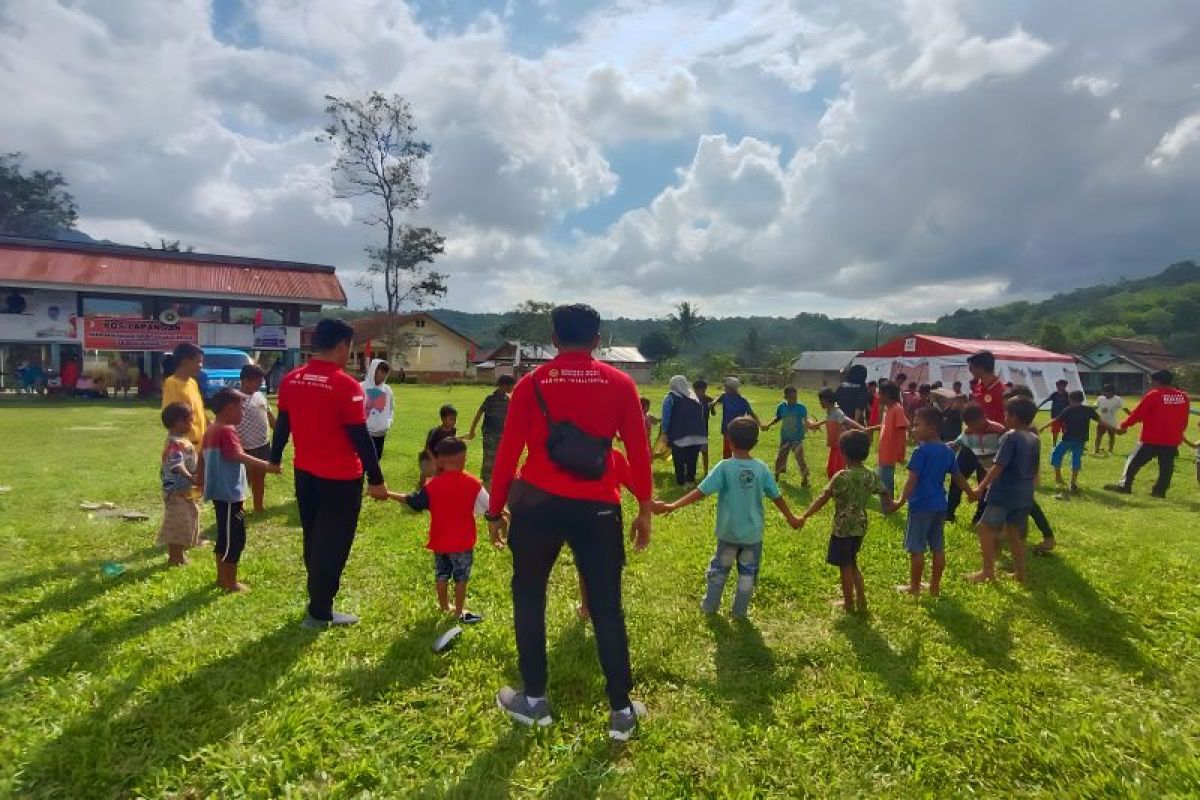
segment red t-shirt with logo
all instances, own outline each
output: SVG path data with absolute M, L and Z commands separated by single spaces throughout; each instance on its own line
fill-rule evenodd
M 428 510 L 431 514 L 427 548 L 438 554 L 458 553 L 473 550 L 477 541 L 476 516 L 486 512 L 488 504 L 488 495 L 479 479 L 464 471 L 444 471 L 429 480 L 422 489 L 408 498 L 408 505 L 415 510 Z
M 282 381 L 278 391 L 278 409 L 288 414 L 294 449 L 294 467 L 319 477 L 332 480 L 352 480 L 362 477 L 363 466 L 351 441 L 345 430 L 345 426 L 365 424 L 366 416 L 362 385 L 331 361 L 315 359 L 292 371 Z
M 1006 416 L 1004 395 L 1006 388 L 1004 382 L 997 377 L 994 382 L 986 386 L 980 381 L 976 383 L 972 390 L 974 402 L 983 408 L 986 418 L 1004 425 Z
M 1122 430 L 1140 422 L 1142 426 L 1140 441 L 1145 444 L 1172 447 L 1179 447 L 1185 434 L 1189 419 L 1190 399 L 1186 393 L 1173 387 L 1156 387 L 1147 392 L 1135 408 L 1120 426 Z
M 502 439 L 496 457 L 491 487 L 490 512 L 497 515 L 504 507 L 523 452 L 528 453 L 518 475 L 521 479 L 546 492 L 562 497 L 616 504 L 620 502 L 621 478 L 613 450 L 606 473 L 598 480 L 580 479 L 563 470 L 550 460 L 546 448 L 548 427 L 533 392 L 531 381 L 536 379 L 554 420 L 569 420 L 586 432 L 596 436 L 620 438 L 624 443 L 629 465 L 628 488 L 640 502 L 651 498 L 650 453 L 637 386 L 628 375 L 581 352 L 568 352 L 559 355 L 520 380 L 514 389 Z

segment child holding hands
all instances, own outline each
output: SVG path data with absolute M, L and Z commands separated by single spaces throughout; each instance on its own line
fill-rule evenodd
M 466 609 L 467 586 L 472 572 L 477 533 L 475 517 L 484 515 L 488 507 L 489 495 L 479 479 L 465 471 L 467 444 L 457 437 L 442 438 L 434 446 L 437 471 L 417 492 L 410 494 L 389 492 L 391 499 L 407 504 L 413 511 L 429 511 L 431 518 L 427 546 L 433 553 L 435 585 L 438 603 L 443 613 L 451 613 L 448 591 L 449 582 L 453 579 L 455 586 L 453 614 L 462 623 L 475 624 L 483 621 L 483 617 Z
M 768 466 L 752 456 L 751 451 L 757 443 L 760 425 L 753 417 L 743 416 L 731 421 L 726 429 L 733 456 L 719 462 L 695 489 L 672 503 L 655 502 L 655 513 L 668 514 L 713 494 L 718 494 L 716 532 L 717 542 L 716 551 L 707 572 L 707 589 L 701 607 L 705 614 L 715 614 L 720 605 L 728 575 L 736 562 L 738 580 L 732 606 L 733 617 L 746 619 L 761 562 L 764 525 L 762 498 L 768 496 L 793 527 L 797 527 L 800 521 L 792 514 Z
M 827 552 L 827 563 L 840 569 L 842 600 L 835 604 L 848 612 L 867 612 L 863 575 L 856 560 L 867 528 L 867 509 L 875 497 L 882 498 L 885 513 L 891 513 L 896 507 L 878 475 L 863 466 L 870 449 L 870 437 L 864 430 L 851 430 L 841 434 L 838 444 L 840 454 L 846 466 L 834 476 L 823 492 L 804 513 L 798 521 L 798 528 L 819 511 L 832 499 L 835 504 L 833 524 Z

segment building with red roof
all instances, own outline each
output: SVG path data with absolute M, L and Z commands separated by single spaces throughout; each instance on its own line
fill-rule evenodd
M 63 241 L 0 236 L 0 387 L 4 386 L 13 365 L 24 362 L 36 363 L 52 377 L 66 359 L 87 355 L 99 364 L 118 353 L 145 374 L 157 375 L 161 354 L 183 340 L 202 346 L 229 347 L 258 352 L 278 351 L 288 363 L 295 363 L 300 350 L 300 312 L 346 303 L 346 296 L 332 266 L 233 256 L 141 248 L 97 242 Z

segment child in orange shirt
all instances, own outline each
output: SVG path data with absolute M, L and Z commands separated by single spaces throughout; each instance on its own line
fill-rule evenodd
M 891 382 L 880 387 L 879 392 L 883 409 L 881 425 L 881 433 L 878 448 L 878 476 L 891 497 L 895 495 L 895 473 L 896 465 L 905 461 L 908 421 L 903 405 L 899 385 Z

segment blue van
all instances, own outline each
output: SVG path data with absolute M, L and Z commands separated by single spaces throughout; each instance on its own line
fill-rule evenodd
M 222 388 L 228 386 L 237 387 L 240 383 L 241 368 L 253 361 L 245 351 L 231 348 L 211 347 L 202 347 L 203 355 L 203 365 L 198 380 L 202 395 L 207 400 Z

